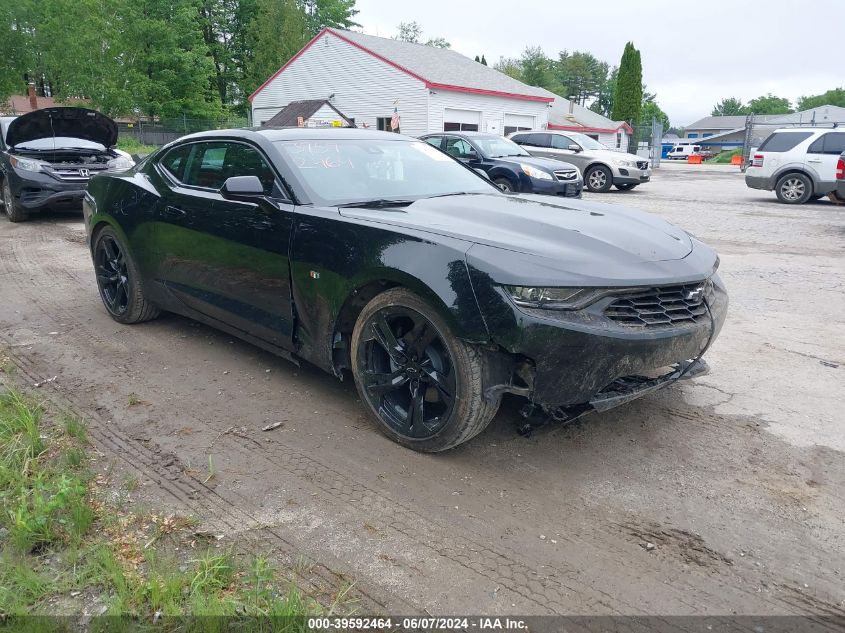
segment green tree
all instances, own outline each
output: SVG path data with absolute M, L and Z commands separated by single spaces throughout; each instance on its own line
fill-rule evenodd
M 595 99 L 590 106 L 590 109 L 607 117 L 611 116 L 613 108 L 613 100 L 615 92 L 618 75 L 618 67 L 613 67 L 610 72 L 606 81 L 600 86 Z
M 627 42 L 620 63 L 614 92 L 611 118 L 616 121 L 625 121 L 633 125 L 639 121 L 643 97 L 642 66 L 640 53 L 634 46 L 632 42 Z
M 551 71 L 551 60 L 548 58 L 540 47 L 527 47 L 524 51 L 519 61 L 521 81 L 530 85 L 550 89 L 553 85 L 553 81 Z
M 552 71 L 558 93 L 582 105 L 597 98 L 603 87 L 608 82 L 609 65 L 599 60 L 590 53 L 577 51 L 570 53 L 565 50 L 559 53 L 559 59 L 552 64 Z
M 744 106 L 741 100 L 736 98 L 731 97 L 723 99 L 715 105 L 711 113 L 712 116 L 729 116 L 744 115 L 748 113 L 746 106 Z
M 668 115 L 660 108 L 655 99 L 655 95 L 648 95 L 648 98 L 644 100 L 641 110 L 639 122 L 640 125 L 651 125 L 653 118 L 662 123 L 664 134 L 668 132 L 671 127 Z
M 822 94 L 811 96 L 803 96 L 798 99 L 797 105 L 799 111 L 801 111 L 826 105 L 845 107 L 845 89 L 841 87 L 835 89 L 829 90 Z
M 480 63 L 480 59 L 478 55 L 476 55 L 474 59 L 475 62 Z
M 508 58 L 500 57 L 499 61 L 494 64 L 494 69 L 500 72 L 518 80 L 522 80 L 522 68 L 519 60 L 514 58 Z
M 794 112 L 788 99 L 787 98 L 777 97 L 770 93 L 766 95 L 758 97 L 749 101 L 745 109 L 750 113 L 759 114 L 788 114 Z
M 450 43 L 442 37 L 431 38 L 424 42 L 422 42 L 422 35 L 423 31 L 421 25 L 414 21 L 409 22 L 401 22 L 398 27 L 398 34 L 394 39 L 411 43 L 422 43 L 428 46 L 447 49 L 451 47 Z
M 361 26 L 353 20 L 358 11 L 355 7 L 355 0 L 302 0 L 306 16 L 308 38 L 315 36 L 322 29 L 327 27 L 343 29 Z
M 249 94 L 265 81 L 304 46 L 308 39 L 307 17 L 295 0 L 256 0 L 255 14 L 247 27 L 245 37 L 248 53 L 245 60 L 244 79 L 244 93 Z
M 483 65 L 487 66 L 488 64 L 486 59 L 484 55 L 485 54 L 482 54 L 481 61 L 482 65 Z

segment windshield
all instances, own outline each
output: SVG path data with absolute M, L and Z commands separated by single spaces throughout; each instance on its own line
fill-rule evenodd
M 605 145 L 594 139 L 581 133 L 567 131 L 566 135 L 581 146 L 585 150 L 604 150 L 609 149 Z
M 26 141 L 19 144 L 15 147 L 19 149 L 42 150 L 65 149 L 87 149 L 101 151 L 106 150 L 104 145 L 83 139 L 68 137 L 52 137 Z
M 293 140 L 277 141 L 275 145 L 289 162 L 311 196 L 322 204 L 332 205 L 379 199 L 410 200 L 454 193 L 491 193 L 499 191 L 494 185 L 425 142 L 399 139 L 345 139 L 341 140 Z
M 471 140 L 479 146 L 482 152 L 490 158 L 497 158 L 511 156 L 530 156 L 530 154 L 520 146 L 514 142 L 503 137 L 476 137 Z

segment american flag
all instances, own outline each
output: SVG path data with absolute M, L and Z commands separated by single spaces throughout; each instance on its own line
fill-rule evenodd
M 390 124 L 391 130 L 395 131 L 399 129 L 400 125 L 400 116 L 398 112 L 398 108 L 396 104 L 394 104 L 394 112 L 391 119 Z

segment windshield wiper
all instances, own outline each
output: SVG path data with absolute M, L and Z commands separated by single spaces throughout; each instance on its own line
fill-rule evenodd
M 338 208 L 376 208 L 399 207 L 408 206 L 414 203 L 417 200 L 401 199 L 374 199 L 372 200 L 368 200 L 346 203 L 337 205 Z
M 452 192 L 428 196 L 428 198 L 449 197 L 449 196 L 472 195 L 479 195 L 480 192 L 456 191 L 458 192 Z

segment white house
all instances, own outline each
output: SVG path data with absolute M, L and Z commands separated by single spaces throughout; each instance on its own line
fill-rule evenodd
M 486 131 L 504 134 L 518 130 L 547 128 L 554 95 L 540 88 L 530 86 L 453 51 L 347 31 L 327 28 L 322 31 L 250 96 L 253 125 L 259 125 L 268 121 L 291 102 L 309 100 L 325 100 L 357 126 L 389 131 L 395 108 L 399 112 L 401 133 L 414 136 L 437 131 Z

